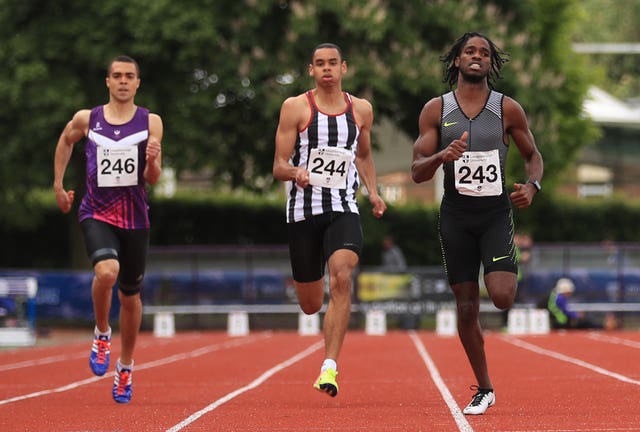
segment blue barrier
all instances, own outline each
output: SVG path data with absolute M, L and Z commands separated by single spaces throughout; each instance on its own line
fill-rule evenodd
M 290 301 L 286 295 L 287 277 L 279 271 L 257 270 L 252 272 L 238 271 L 205 271 L 196 274 L 187 272 L 181 273 L 172 272 L 168 273 L 154 273 L 146 275 L 143 294 L 145 305 L 190 305 L 236 303 L 261 303 L 278 304 Z
M 640 271 L 634 270 L 629 270 L 623 273 L 619 273 L 615 271 L 597 270 L 575 270 L 567 272 L 551 271 L 546 272 L 540 271 L 530 273 L 525 279 L 521 285 L 520 301 L 527 300 L 533 301 L 541 299 L 553 289 L 557 280 L 562 277 L 571 278 L 575 286 L 575 290 L 572 296 L 572 301 L 579 302 L 618 302 L 635 303 L 640 302 Z
M 257 270 L 252 272 L 234 271 L 199 271 L 196 276 L 190 272 L 150 273 L 145 276 L 142 291 L 144 305 L 184 305 L 242 303 L 264 303 L 275 304 L 289 302 L 286 294 L 288 279 L 282 272 L 266 270 Z M 57 271 L 0 271 L 0 276 L 34 276 L 38 282 L 38 290 L 35 302 L 36 319 L 92 320 L 94 316 L 91 295 L 91 284 L 94 274 L 90 271 L 67 272 Z M 111 312 L 111 319 L 117 318 L 119 307 L 117 292 L 114 288 Z
M 92 272 L 47 271 L 23 272 L 16 271 L 14 272 L 0 272 L 0 276 L 31 276 L 36 278 L 38 283 L 38 290 L 35 301 L 35 311 L 36 319 L 45 318 L 53 318 L 67 320 L 93 320 L 94 315 L 91 294 Z M 114 291 L 114 299 L 111 313 L 112 317 L 117 316 L 119 302 Z
M 159 272 L 147 273 L 142 292 L 143 304 L 148 305 L 197 305 L 220 304 L 283 304 L 295 302 L 289 275 L 277 270 L 231 271 L 202 270 L 196 273 L 188 272 Z M 629 270 L 621 274 L 615 271 L 576 270 L 567 272 L 549 271 L 530 272 L 521 285 L 518 301 L 535 303 L 546 295 L 559 277 L 571 277 L 577 287 L 572 299 L 577 302 L 640 302 L 640 270 Z M 35 300 L 36 319 L 55 319 L 93 321 L 93 308 L 91 298 L 91 283 L 93 276 L 92 271 L 0 271 L 0 276 L 34 276 L 38 282 L 38 292 Z M 114 290 L 111 314 L 112 320 L 118 315 L 119 303 L 116 290 Z M 414 300 L 429 300 L 434 294 L 423 290 L 422 297 Z M 443 288 L 448 294 L 448 286 Z

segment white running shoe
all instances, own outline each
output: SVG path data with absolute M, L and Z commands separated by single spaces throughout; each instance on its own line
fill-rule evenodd
M 493 389 L 481 389 L 477 386 L 473 385 L 475 386 L 471 386 L 471 390 L 476 390 L 476 392 L 468 406 L 464 408 L 463 413 L 467 415 L 477 415 L 484 414 L 488 408 L 494 405 L 496 400 L 495 395 Z

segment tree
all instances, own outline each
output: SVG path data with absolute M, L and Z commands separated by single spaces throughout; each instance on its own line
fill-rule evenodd
M 125 8 L 115 1 L 96 2 L 0 0 L 0 34 L 4 42 L 0 48 L 0 96 L 5 103 L 0 107 L 0 131 L 4 139 L 0 160 L 0 220 L 6 224 L 37 223 L 37 215 L 29 211 L 30 190 L 51 187 L 53 150 L 60 131 L 76 110 L 105 102 L 106 90 L 102 85 L 109 59 L 124 52 L 140 61 L 143 83 L 136 102 L 162 115 L 165 123 L 164 162 L 179 171 L 208 169 L 212 174 L 212 186 L 267 191 L 277 186 L 271 176 L 274 138 L 280 104 L 285 98 L 305 90 L 311 83 L 306 71 L 313 46 L 331 40 L 341 45 L 351 70 L 344 88 L 372 101 L 377 116 L 387 116 L 412 137 L 417 135 L 417 117 L 425 101 L 445 90 L 439 57 L 462 32 L 473 30 L 484 32 L 513 56 L 497 88 L 519 100 L 526 109 L 547 166 L 546 184 L 570 162 L 580 146 L 593 140 L 593 130 L 580 113 L 589 78 L 582 68 L 583 60 L 571 52 L 570 39 L 577 0 L 464 0 L 449 2 L 358 0 L 292 1 L 230 0 L 192 0 L 187 3 L 164 0 L 131 0 Z M 75 178 L 68 178 L 66 188 L 81 188 L 81 147 L 76 148 Z M 509 178 L 521 178 L 521 164 L 511 164 Z
M 640 20 L 640 2 L 636 0 L 583 0 L 583 18 L 578 23 L 574 37 L 574 42 L 583 43 L 613 44 L 640 43 L 640 29 L 637 24 Z M 597 70 L 597 85 L 619 98 L 624 99 L 640 98 L 640 78 L 638 72 L 640 68 L 640 53 L 602 53 L 585 55 L 586 60 L 590 67 Z M 598 13 L 586 13 L 589 11 L 598 11 Z

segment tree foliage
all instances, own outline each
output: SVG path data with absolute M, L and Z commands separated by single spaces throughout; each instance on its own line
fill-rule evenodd
M 124 5 L 114 1 L 97 2 L 0 0 L 0 60 L 3 66 L 0 70 L 0 129 L 4 144 L 0 156 L 0 220 L 7 224 L 28 224 L 36 216 L 29 207 L 29 190 L 51 186 L 54 148 L 62 128 L 77 110 L 106 102 L 107 91 L 103 84 L 108 60 L 119 54 L 129 54 L 140 62 L 142 82 L 136 102 L 161 115 L 165 123 L 164 162 L 180 172 L 206 170 L 212 174 L 212 186 L 266 191 L 276 187 L 271 176 L 274 136 L 282 100 L 312 86 L 306 69 L 313 46 L 330 40 L 341 45 L 350 68 L 343 88 L 371 100 L 377 117 L 386 116 L 410 136 L 416 136 L 418 115 L 425 101 L 447 90 L 442 81 L 444 68 L 439 58 L 464 31 L 482 31 L 513 56 L 496 88 L 517 99 L 526 110 L 547 167 L 546 180 L 552 180 L 572 159 L 579 147 L 593 140 L 593 130 L 580 111 L 589 80 L 583 67 L 585 61 L 571 53 L 570 37 L 579 0 L 480 0 L 440 1 L 408 0 L 400 2 L 381 0 L 268 1 L 256 0 L 131 0 Z M 65 182 L 68 189 L 82 187 L 82 169 L 75 169 Z M 522 178 L 521 162 L 509 167 L 509 178 Z
M 583 43 L 615 44 L 640 43 L 640 0 L 583 0 L 582 19 L 578 23 L 575 34 L 574 42 Z M 621 99 L 635 99 L 640 103 L 640 53 L 623 52 L 621 53 L 593 53 L 585 55 L 587 61 L 590 68 L 597 70 L 597 85 Z

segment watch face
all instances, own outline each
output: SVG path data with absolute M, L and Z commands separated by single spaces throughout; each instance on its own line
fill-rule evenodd
M 533 182 L 529 182 L 534 185 L 534 186 L 537 190 L 538 191 L 542 190 L 541 189 L 541 186 L 539 182 L 537 181 L 531 181 Z

